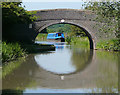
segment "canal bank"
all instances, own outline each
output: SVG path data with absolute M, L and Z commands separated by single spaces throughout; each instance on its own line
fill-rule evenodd
M 15 42 L 6 43 L 8 42 L 2 42 L 1 46 L 2 50 L 1 49 L 2 55 L 2 62 L 5 63 L 3 62 L 8 62 L 14 60 L 15 60 L 20 57 L 25 57 L 27 54 L 40 52 L 43 51 L 54 51 L 55 50 L 55 46 L 54 45 L 40 44 L 32 43 L 34 44 L 26 44 Z
M 3 50 L 2 48 L 2 78 L 3 78 L 7 75 L 14 71 L 16 69 L 20 67 L 21 63 L 23 63 L 28 55 L 32 53 L 36 53 L 51 51 L 55 51 L 55 47 L 54 45 L 40 44 L 22 44 L 15 42 L 17 43 L 9 43 L 3 42 L 1 46 L 2 46 Z
M 33 44 L 23 44 L 22 47 L 23 48 L 29 53 L 27 54 L 33 53 L 37 53 L 47 51 L 55 51 L 55 47 L 52 43 L 51 45 L 49 44 L 39 44 L 35 43 Z

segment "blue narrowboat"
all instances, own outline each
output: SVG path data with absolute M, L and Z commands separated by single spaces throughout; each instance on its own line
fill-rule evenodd
M 49 33 L 47 37 L 47 40 L 55 40 L 63 42 L 65 42 L 64 34 L 59 32 L 57 33 Z

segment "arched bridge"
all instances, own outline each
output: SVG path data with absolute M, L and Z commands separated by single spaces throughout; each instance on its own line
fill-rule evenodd
M 68 24 L 72 24 L 77 26 L 84 30 L 88 37 L 90 42 L 90 47 L 91 49 L 95 49 L 97 40 L 98 38 L 97 34 L 98 30 L 99 29 L 95 28 L 96 22 L 94 20 L 96 16 L 95 14 L 90 11 L 86 10 L 72 9 L 51 9 L 47 10 L 38 10 L 36 14 L 34 14 L 38 17 L 36 21 L 33 23 L 25 26 L 25 25 L 23 26 L 24 28 L 29 27 L 28 31 L 27 29 L 27 32 L 25 28 L 24 31 L 20 29 L 19 30 L 21 34 L 20 34 L 18 39 L 23 38 L 20 40 L 27 41 L 34 41 L 36 37 L 38 34 L 39 33 L 49 26 L 54 24 L 63 23 Z M 18 27 L 16 27 L 17 29 L 18 31 Z
M 85 32 L 88 36 L 90 43 L 90 48 L 93 49 L 95 48 L 97 38 L 95 37 L 98 37 L 94 34 L 96 34 L 95 32 L 97 31 L 94 27 L 96 23 L 97 22 L 93 21 L 95 19 L 96 15 L 90 11 L 86 11 L 74 9 L 53 9 L 49 10 L 43 10 L 37 11 L 37 13 L 35 14 L 38 18 L 36 22 L 34 22 L 34 26 L 38 32 L 40 32 L 44 29 L 51 25 L 60 23 L 71 24 L 75 25 L 79 27 L 85 31 Z

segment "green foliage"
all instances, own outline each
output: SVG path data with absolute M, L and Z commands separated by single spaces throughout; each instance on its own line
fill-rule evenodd
M 2 42 L 2 62 L 4 62 L 16 59 L 16 58 L 25 56 L 25 52 L 18 43 L 10 43 Z
M 85 32 L 80 28 L 74 25 L 70 25 L 72 26 L 70 27 L 72 32 L 75 34 L 71 34 L 77 36 L 78 35 L 82 36 L 86 36 Z
M 109 0 L 106 2 L 89 2 L 85 4 L 86 9 L 91 10 L 97 14 L 97 18 L 96 16 L 95 20 L 101 23 L 105 23 L 100 25 L 102 25 L 102 26 L 100 29 L 98 25 L 98 29 L 103 33 L 103 36 L 105 33 L 106 37 L 112 36 L 111 35 L 112 33 L 115 34 L 117 39 L 113 39 L 104 41 L 99 41 L 101 42 L 97 43 L 97 48 L 101 49 L 112 50 L 120 50 L 120 30 L 119 32 L 120 28 L 119 24 L 120 18 L 120 1 L 117 2 L 113 1 L 115 2 L 110 2 Z
M 115 33 L 113 32 L 115 32 L 116 37 L 120 39 L 119 24 L 118 24 L 120 20 L 120 1 L 118 2 L 113 1 L 115 2 L 110 2 L 109 0 L 106 2 L 91 2 L 85 3 L 85 7 L 86 9 L 94 11 L 97 15 L 96 21 L 97 20 L 99 22 L 103 22 L 101 23 L 105 22 L 104 23 L 102 26 L 102 28 L 100 28 L 100 32 L 101 31 L 105 32 L 109 34 L 111 32 Z
M 46 41 L 47 39 L 47 34 L 45 34 L 39 33 L 36 38 L 37 41 Z
M 28 12 L 21 6 L 22 2 L 3 2 L 2 5 L 2 15 L 3 19 L 1 20 L 3 20 L 3 24 L 7 25 L 6 24 L 8 25 L 12 24 L 21 23 L 30 23 L 36 19 L 36 18 L 37 17 L 33 16 L 34 12 Z
M 53 32 L 60 32 L 69 33 L 69 36 L 75 36 L 79 35 L 82 36 L 86 36 L 85 32 L 81 29 L 78 27 L 74 25 L 68 24 L 54 24 L 56 25 L 52 25 L 47 28 L 47 31 L 48 33 Z
M 2 29 L 3 37 L 2 35 L 3 40 L 11 41 L 10 40 L 12 39 L 9 39 L 13 36 L 10 36 L 13 34 L 11 33 L 17 32 L 15 31 L 11 31 L 13 30 L 12 27 L 16 24 L 27 24 L 32 23 L 35 19 L 36 21 L 36 17 L 32 15 L 36 12 L 29 12 L 24 9 L 21 4 L 23 3 L 21 2 L 3 2 L 1 3 L 2 9 Z M 8 36 L 10 37 L 7 37 L 8 34 L 11 34 L 11 35 Z
M 88 37 L 72 37 L 71 44 L 72 45 L 83 47 L 85 47 L 89 48 L 90 46 L 89 45 L 89 41 Z
M 47 31 L 48 33 L 53 32 L 71 32 L 70 27 L 70 25 L 68 24 L 54 24 L 56 25 L 52 25 L 48 27 L 47 26 Z
M 65 40 L 69 45 L 71 42 L 71 37 L 69 36 L 68 37 L 67 36 Z
M 99 49 L 112 50 L 116 51 L 120 50 L 120 45 L 118 39 L 112 39 L 110 40 L 102 40 L 97 43 L 97 47 L 95 48 Z
M 85 47 L 89 48 L 89 39 L 86 37 L 69 37 L 69 35 L 66 39 L 66 41 L 67 43 L 75 46 L 77 47 L 81 46 L 79 47 Z

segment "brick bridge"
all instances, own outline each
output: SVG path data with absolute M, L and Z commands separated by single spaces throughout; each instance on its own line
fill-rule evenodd
M 16 27 L 17 34 L 19 36 L 16 36 L 16 34 L 13 33 L 15 39 L 15 35 L 16 37 L 16 39 L 26 42 L 34 41 L 38 34 L 39 33 L 41 32 L 49 26 L 55 24 L 62 23 L 75 25 L 79 27 L 84 30 L 84 31 L 87 35 L 89 39 L 90 43 L 90 49 L 95 49 L 97 41 L 97 39 L 99 39 L 97 35 L 98 30 L 95 26 L 97 22 L 94 21 L 94 19 L 96 16 L 95 14 L 90 11 L 86 10 L 72 9 L 51 9 L 47 10 L 38 10 L 36 14 L 34 14 L 38 17 L 37 19 L 34 23 L 27 25 L 21 25 L 12 27 L 15 29 Z M 21 27 L 23 28 L 20 28 Z

